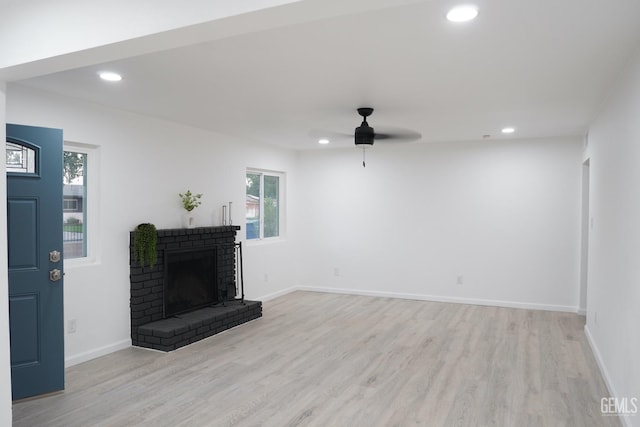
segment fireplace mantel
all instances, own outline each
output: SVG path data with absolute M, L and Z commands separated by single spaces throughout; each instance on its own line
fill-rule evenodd
M 234 235 L 242 228 L 236 225 L 225 225 L 223 226 L 197 227 L 193 228 L 184 228 L 162 229 L 157 229 L 158 237 L 169 236 L 199 235 L 203 234 L 212 233 L 222 233 L 232 231 Z

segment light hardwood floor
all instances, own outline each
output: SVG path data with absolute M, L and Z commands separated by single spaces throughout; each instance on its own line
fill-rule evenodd
M 583 318 L 573 314 L 383 298 L 304 292 L 295 292 L 264 303 L 264 317 L 168 354 L 132 347 L 67 369 L 65 393 L 13 404 L 14 426 L 295 426 L 299 425 L 320 426 L 620 426 L 618 418 L 600 416 L 600 398 L 609 396 L 583 332 Z

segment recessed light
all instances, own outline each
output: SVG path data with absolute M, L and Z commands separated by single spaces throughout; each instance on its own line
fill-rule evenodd
M 472 20 L 476 18 L 478 14 L 478 8 L 473 5 L 461 5 L 453 8 L 448 12 L 446 16 L 449 21 L 454 22 L 466 22 Z
M 123 80 L 121 75 L 114 72 L 100 72 L 99 75 L 100 78 L 106 81 L 115 82 Z
M 515 128 L 511 127 L 506 127 L 502 129 L 501 132 L 505 134 L 510 134 L 515 132 Z
M 327 139 L 319 139 L 318 142 L 320 144 L 325 145 L 330 143 L 331 142 Z

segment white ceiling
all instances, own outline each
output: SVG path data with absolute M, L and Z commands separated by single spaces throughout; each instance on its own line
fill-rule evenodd
M 378 130 L 386 126 L 406 128 L 422 133 L 422 142 L 476 140 L 487 134 L 501 139 L 500 129 L 508 125 L 517 128 L 511 138 L 583 135 L 621 71 L 640 44 L 640 0 L 476 0 L 480 13 L 475 22 L 453 25 L 443 17 L 454 1 L 432 0 L 374 10 L 356 12 L 235 35 L 193 45 L 27 79 L 16 83 L 265 143 L 296 149 L 320 148 L 312 135 L 317 129 L 351 133 L 360 121 L 355 109 L 363 105 L 376 108 L 369 122 Z M 120 72 L 125 79 L 116 85 L 98 81 L 97 71 L 106 69 Z M 352 140 L 332 140 L 332 147 L 351 146 Z

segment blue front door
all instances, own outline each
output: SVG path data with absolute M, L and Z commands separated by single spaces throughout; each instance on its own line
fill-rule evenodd
M 13 400 L 64 389 L 63 269 L 62 254 L 62 184 L 63 158 L 62 131 L 57 129 L 40 128 L 7 124 L 6 128 L 7 142 L 7 208 L 9 280 L 9 304 L 12 390 Z

